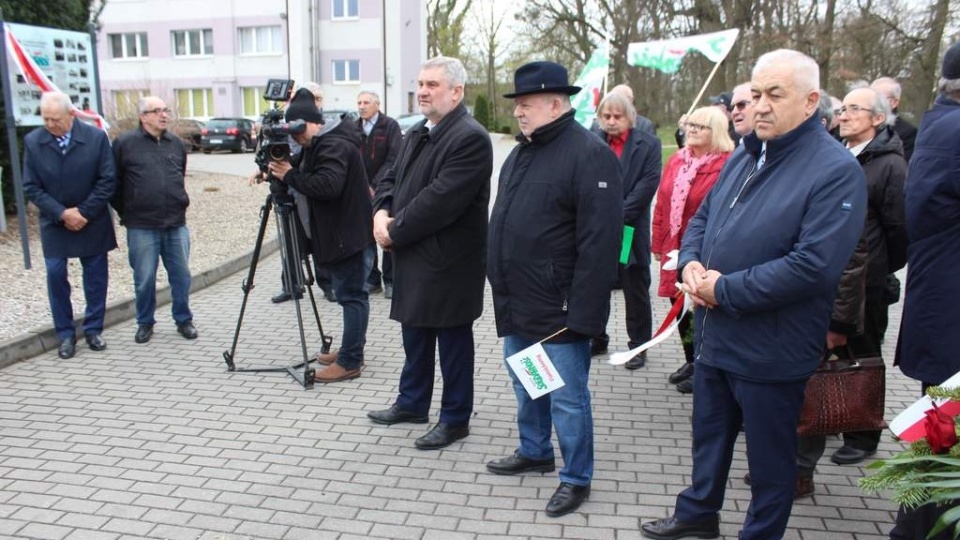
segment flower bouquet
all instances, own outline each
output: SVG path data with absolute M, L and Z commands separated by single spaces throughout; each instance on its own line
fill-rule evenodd
M 893 500 L 907 508 L 914 509 L 929 503 L 934 503 L 946 509 L 927 536 L 929 538 L 953 526 L 953 538 L 960 537 L 960 446 L 958 442 L 959 420 L 941 409 L 944 399 L 960 403 L 960 387 L 951 388 L 931 387 L 926 394 L 933 399 L 932 408 L 925 411 L 922 423 L 924 436 L 915 441 L 904 451 L 888 459 L 874 461 L 866 468 L 878 470 L 874 475 L 860 479 L 859 484 L 864 491 L 874 493 L 888 489 L 893 490 Z

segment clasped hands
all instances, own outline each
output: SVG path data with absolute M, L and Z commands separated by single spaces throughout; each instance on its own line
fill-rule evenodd
M 395 218 L 391 217 L 388 211 L 381 209 L 374 214 L 373 223 L 373 232 L 375 240 L 379 246 L 385 250 L 389 250 L 392 246 L 392 241 L 389 232 L 389 226 L 394 222 Z
M 694 261 L 689 263 L 684 267 L 682 275 L 682 290 L 689 295 L 695 304 L 703 307 L 712 308 L 717 306 L 715 291 L 716 282 L 723 275 L 715 270 L 707 270 L 699 261 Z
M 66 208 L 59 218 L 63 221 L 65 227 L 70 231 L 77 232 L 83 229 L 87 225 L 88 221 L 80 212 L 76 207 Z

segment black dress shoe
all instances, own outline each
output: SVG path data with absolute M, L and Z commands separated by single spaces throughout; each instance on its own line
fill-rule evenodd
M 694 370 L 694 362 L 686 362 L 672 374 L 668 378 L 668 382 L 671 384 L 677 384 L 693 376 Z
M 142 324 L 138 326 L 137 331 L 135 335 L 135 342 L 140 344 L 148 342 L 151 338 L 153 334 L 153 325 L 149 324 Z
M 293 295 L 285 290 L 283 290 L 271 298 L 271 302 L 276 303 L 282 303 L 291 300 L 293 297 Z M 303 294 L 297 292 L 296 297 L 298 300 L 303 298 Z
M 59 358 L 63 359 L 67 359 L 71 358 L 75 355 L 76 349 L 76 338 L 74 337 L 62 341 L 58 349 L 58 354 Z
M 551 472 L 555 470 L 555 461 L 553 458 L 545 459 L 535 459 L 527 458 L 516 451 L 510 456 L 498 459 L 488 462 L 486 466 L 489 471 L 495 474 L 502 475 L 512 475 L 530 472 Z
M 191 320 L 183 323 L 177 324 L 177 330 L 185 339 L 192 340 L 198 338 L 198 333 Z
M 425 450 L 441 449 L 450 445 L 458 440 L 465 438 L 469 435 L 469 429 L 468 425 L 456 426 L 451 426 L 445 423 L 441 422 L 425 435 L 415 440 L 415 445 L 418 449 Z
M 376 423 L 386 425 L 391 425 L 404 422 L 411 423 L 422 424 L 428 422 L 428 415 L 423 415 L 412 412 L 404 411 L 394 405 L 386 410 L 367 412 L 367 417 Z
M 635 370 L 644 367 L 647 359 L 646 355 L 646 351 L 639 354 L 625 363 L 624 367 L 629 370 Z
M 859 449 L 848 445 L 844 445 L 834 452 L 831 457 L 831 461 L 839 465 L 857 464 L 876 453 L 876 449 L 870 451 Z
M 100 334 L 86 334 L 85 340 L 90 349 L 94 351 L 102 351 L 106 349 L 107 345 L 105 341 Z
M 590 485 L 583 486 L 562 482 L 558 488 L 551 497 L 546 506 L 546 514 L 551 517 L 559 517 L 570 513 L 579 508 L 588 497 L 590 492 Z
M 675 517 L 671 517 L 651 522 L 645 523 L 641 526 L 641 532 L 644 537 L 659 540 L 671 540 L 683 538 L 715 539 L 719 537 L 719 517 L 715 517 L 695 522 L 679 522 Z
M 689 378 L 682 381 L 676 385 L 676 390 L 683 394 L 688 394 L 693 393 L 694 389 L 693 382 L 692 378 Z

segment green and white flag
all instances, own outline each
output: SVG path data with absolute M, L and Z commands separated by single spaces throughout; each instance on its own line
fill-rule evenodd
M 574 84 L 583 89 L 571 98 L 571 102 L 574 109 L 576 121 L 588 129 L 596 116 L 596 108 L 600 100 L 603 87 L 609 68 L 609 46 L 604 42 L 593 54 Z
M 688 36 L 666 40 L 662 40 L 630 44 L 627 53 L 627 63 L 633 66 L 654 68 L 667 73 L 676 73 L 679 69 L 682 59 L 690 50 L 697 50 L 714 63 L 720 63 L 727 55 L 738 37 L 739 29 L 731 29 L 718 32 Z

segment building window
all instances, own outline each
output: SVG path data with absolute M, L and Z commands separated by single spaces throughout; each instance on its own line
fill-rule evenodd
M 115 119 L 138 118 L 138 113 L 137 106 L 140 98 L 149 95 L 149 90 L 124 90 L 120 91 L 114 91 L 112 94 L 115 111 Z
M 332 19 L 341 19 L 358 18 L 358 0 L 332 0 Z
M 278 54 L 282 52 L 281 41 L 281 26 L 263 26 L 257 27 L 239 28 L 239 45 L 240 54 Z
M 359 64 L 359 60 L 333 60 L 334 83 L 360 83 Z
M 213 96 L 212 89 L 206 88 L 198 89 L 180 89 L 176 90 L 176 95 L 178 107 L 178 112 L 180 117 L 208 117 L 213 116 Z
M 212 28 L 196 30 L 176 31 L 172 32 L 174 56 L 190 56 L 213 55 L 213 49 Z
M 108 38 L 110 46 L 111 58 L 117 59 L 128 58 L 144 58 L 149 56 L 148 52 L 147 37 L 147 33 L 124 33 L 120 34 L 108 34 Z
M 242 116 L 260 116 L 268 109 L 272 107 L 271 102 L 265 101 L 262 97 L 265 91 L 265 87 L 243 87 L 241 90 L 241 97 L 243 110 Z

